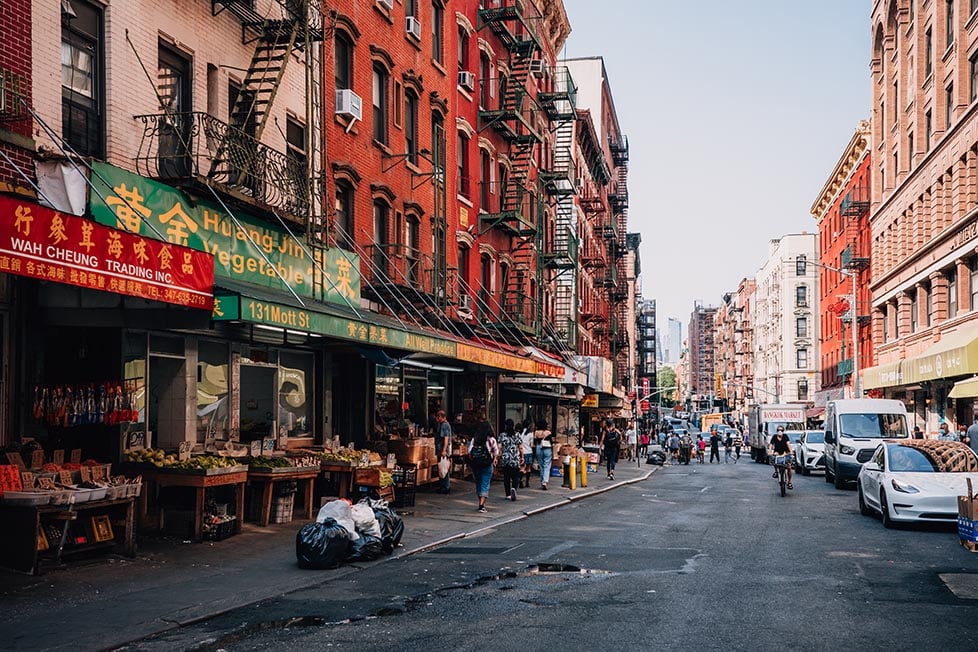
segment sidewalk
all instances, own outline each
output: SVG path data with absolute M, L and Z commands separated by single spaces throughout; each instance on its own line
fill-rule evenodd
M 618 465 L 615 482 L 607 479 L 603 467 L 588 476 L 588 487 L 572 490 L 560 487 L 561 478 L 552 478 L 547 492 L 540 489 L 537 477 L 514 503 L 504 498 L 501 481 L 492 483 L 488 514 L 478 513 L 473 483 L 454 479 L 450 496 L 418 491 L 415 507 L 401 510 L 406 530 L 400 547 L 390 556 L 374 562 L 346 565 L 335 570 L 315 571 L 298 569 L 295 558 L 294 538 L 304 521 L 266 527 L 245 523 L 241 534 L 216 543 L 191 544 L 169 539 L 140 538 L 137 558 L 105 557 L 33 577 L 0 570 L 0 637 L 6 649 L 84 650 L 110 648 L 290 592 L 319 585 L 369 565 L 403 557 L 626 485 L 647 479 L 658 467 L 625 462 Z

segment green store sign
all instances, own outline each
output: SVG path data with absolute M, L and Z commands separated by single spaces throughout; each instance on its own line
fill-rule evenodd
M 239 320 L 291 330 L 323 335 L 372 345 L 427 352 L 443 356 L 454 357 L 456 353 L 456 343 L 451 341 L 355 320 L 343 318 L 239 295 L 224 295 L 215 298 L 214 320 Z
M 238 224 L 218 205 L 201 200 L 192 205 L 183 193 L 171 187 L 107 164 L 95 162 L 92 178 L 93 188 L 90 194 L 91 213 L 97 222 L 158 240 L 161 233 L 168 242 L 186 246 L 212 254 L 215 260 L 215 276 L 251 283 L 284 292 L 283 280 L 298 295 L 346 305 L 360 306 L 359 257 L 339 248 L 332 248 L 316 253 L 318 264 L 312 258 L 312 249 L 273 225 L 243 213 L 234 214 Z

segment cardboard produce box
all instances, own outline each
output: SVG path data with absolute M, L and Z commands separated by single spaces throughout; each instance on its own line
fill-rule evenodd
M 961 545 L 973 552 L 978 552 L 978 501 L 975 496 L 970 477 L 967 481 L 967 496 L 958 496 L 958 532 Z
M 413 439 L 389 440 L 388 450 L 395 455 L 398 462 L 408 464 L 422 464 L 429 459 L 435 458 L 435 447 L 434 438 L 428 437 Z

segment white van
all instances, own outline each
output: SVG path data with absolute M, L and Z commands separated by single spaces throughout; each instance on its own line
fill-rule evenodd
M 828 402 L 826 406 L 824 432 L 825 482 L 834 482 L 836 488 L 842 489 L 847 482 L 855 480 L 863 463 L 869 460 L 882 439 L 909 439 L 910 435 L 905 405 L 900 400 L 880 399 L 843 399 Z

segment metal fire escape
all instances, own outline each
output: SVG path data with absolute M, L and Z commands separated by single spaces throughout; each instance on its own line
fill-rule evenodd
M 228 11 L 241 21 L 243 45 L 255 44 L 255 50 L 229 114 L 230 127 L 218 141 L 207 177 L 221 180 L 260 195 L 264 183 L 298 186 L 292 189 L 302 200 L 284 206 L 285 210 L 304 221 L 308 244 L 314 249 L 313 255 L 320 256 L 327 243 L 322 206 L 321 135 L 321 84 L 322 70 L 317 43 L 326 38 L 325 25 L 316 3 L 306 0 L 269 0 L 266 16 L 257 12 L 254 0 L 211 0 L 213 16 Z M 288 63 L 296 54 L 303 63 L 305 71 L 305 159 L 299 163 L 306 168 L 302 177 L 277 178 L 262 154 L 263 148 L 257 147 L 268 124 L 272 106 L 283 81 Z M 316 295 L 322 294 L 324 280 L 316 273 Z
M 609 145 L 615 172 L 609 199 L 612 211 L 611 220 L 615 227 L 614 239 L 609 242 L 609 247 L 612 251 L 613 267 L 615 274 L 614 283 L 606 284 L 610 291 L 609 296 L 614 317 L 610 337 L 612 344 L 612 358 L 615 364 L 616 384 L 625 383 L 630 377 L 627 324 L 629 312 L 628 298 L 627 247 L 627 228 L 628 194 L 627 182 L 629 153 L 627 139 L 619 134 L 617 138 L 610 141 Z
M 577 352 L 577 318 L 578 254 L 579 248 L 574 198 L 577 193 L 577 171 L 574 159 L 574 148 L 577 88 L 567 67 L 559 66 L 552 69 L 547 80 L 549 88 L 538 93 L 538 101 L 551 122 L 554 139 L 552 158 L 540 172 L 539 181 L 544 195 L 555 216 L 553 233 L 547 234 L 547 240 L 544 244 L 544 259 L 546 267 L 551 271 L 554 288 L 554 327 L 556 343 L 563 351 Z
M 527 85 L 532 71 L 541 68 L 542 60 L 533 57 L 543 50 L 535 29 L 539 19 L 522 0 L 504 0 L 500 6 L 479 10 L 479 29 L 490 29 L 508 50 L 509 75 L 500 93 L 500 105 L 496 108 L 483 107 L 479 112 L 479 132 L 492 127 L 509 143 L 508 157 L 511 165 L 506 185 L 500 189 L 501 200 L 497 212 L 480 213 L 480 235 L 496 227 L 511 236 L 512 242 L 510 250 L 513 264 L 502 292 L 502 318 L 510 320 L 509 325 L 539 337 L 542 322 L 543 270 L 542 245 L 543 233 L 539 226 L 541 202 L 530 174 L 534 150 L 544 139 L 536 124 L 540 108 Z

